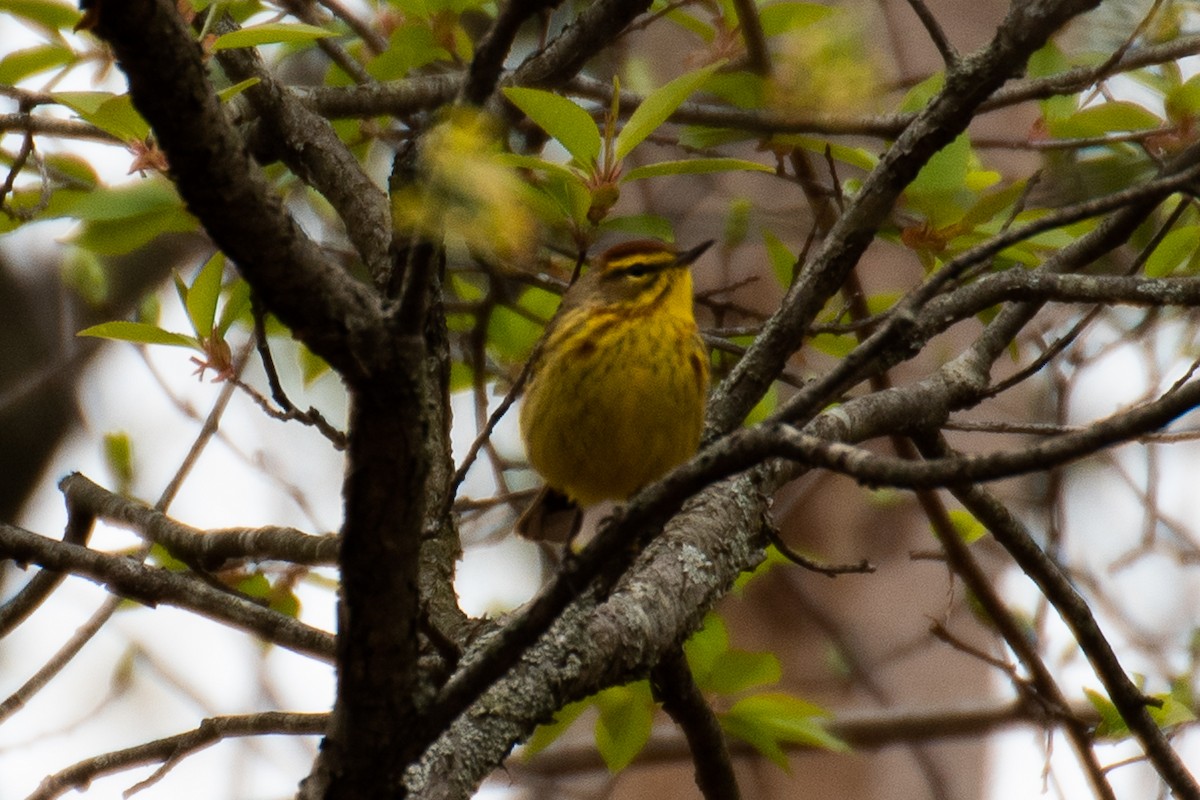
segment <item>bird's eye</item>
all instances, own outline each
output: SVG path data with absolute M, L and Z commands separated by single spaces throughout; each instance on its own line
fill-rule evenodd
M 638 278 L 648 275 L 653 271 L 649 265 L 645 264 L 635 264 L 625 269 L 625 274 L 629 276 L 629 277 Z

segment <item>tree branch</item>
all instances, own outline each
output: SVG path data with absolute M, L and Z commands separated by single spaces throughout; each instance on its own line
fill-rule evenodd
M 199 569 L 213 572 L 230 560 L 275 560 L 310 565 L 335 563 L 340 542 L 335 535 L 314 536 L 289 528 L 272 526 L 205 531 L 182 524 L 145 505 L 109 492 L 78 473 L 73 473 L 60 481 L 60 488 L 70 502 L 100 518 L 128 526 L 148 540 L 162 545 L 175 557 Z
M 199 45 L 169 0 L 122 0 L 118 2 L 85 2 L 96 33 L 110 44 L 127 79 L 134 104 L 151 126 L 170 163 L 171 175 L 188 206 L 221 249 L 236 262 L 240 270 L 266 303 L 310 348 L 352 381 L 369 373 L 363 355 L 388 350 L 379 344 L 381 310 L 378 302 L 364 286 L 326 258 L 285 211 L 279 197 L 249 156 L 244 143 L 229 123 L 207 77 Z
M 734 772 L 724 733 L 717 718 L 696 683 L 682 650 L 676 650 L 663 658 L 651 673 L 652 686 L 664 709 L 683 732 L 688 743 L 695 770 L 695 781 L 706 800 L 737 800 L 741 796 Z
M 1093 0 L 1015 3 L 989 45 L 980 53 L 961 59 L 948 73 L 944 87 L 884 154 L 827 236 L 820 251 L 806 264 L 776 313 L 766 322 L 763 331 L 723 382 L 716 387 L 709 408 L 707 427 L 710 432 L 727 432 L 744 418 L 800 343 L 807 328 L 829 297 L 840 288 L 902 191 L 928 159 L 967 127 L 977 108 L 1000 85 L 1022 67 L 1029 55 L 1041 46 L 1054 31 L 1072 17 L 1098 4 Z
M 332 635 L 233 594 L 219 591 L 189 576 L 149 567 L 128 558 L 99 552 L 81 546 L 55 541 L 11 525 L 0 523 L 0 554 L 19 563 L 34 563 L 45 568 L 80 576 L 96 582 L 114 594 L 151 606 L 166 604 L 190 610 L 202 616 L 253 634 L 287 649 L 329 662 L 335 648 Z
M 366 173 L 359 161 L 339 138 L 328 121 L 308 108 L 264 67 L 256 51 L 250 47 L 217 51 L 216 57 L 232 82 L 256 80 L 244 93 L 259 115 L 252 148 L 265 164 L 278 157 L 299 178 L 327 199 L 341 220 L 349 238 L 370 274 L 377 276 L 386 273 L 389 266 L 388 250 L 391 242 L 391 211 L 386 194 Z M 216 27 L 221 33 L 239 29 L 223 12 L 215 9 L 209 13 L 223 14 Z
M 62 572 L 42 570 L 30 579 L 20 591 L 0 607 L 0 640 L 6 636 L 26 619 L 57 587 L 65 576 Z M 85 546 L 93 528 L 96 515 L 83 505 L 74 503 L 68 498 L 68 517 L 62 541 L 69 544 Z
M 318 735 L 324 732 L 329 714 L 288 712 L 261 712 L 253 714 L 207 718 L 194 730 L 86 759 L 45 778 L 28 800 L 51 800 L 75 789 L 85 789 L 94 779 L 144 765 L 161 762 L 163 766 L 149 779 L 139 784 L 139 788 L 160 778 L 165 771 L 189 755 L 221 741 L 237 737 L 272 735 Z
M 954 495 L 992 534 L 1036 585 L 1059 613 L 1103 683 L 1109 696 L 1158 773 L 1178 798 L 1200 799 L 1200 788 L 1147 710 L 1147 699 L 1125 672 L 1088 606 L 1058 565 L 1044 553 L 1018 520 L 993 496 L 981 488 L 964 481 L 951 488 Z M 940 456 L 952 452 L 942 442 L 934 451 Z

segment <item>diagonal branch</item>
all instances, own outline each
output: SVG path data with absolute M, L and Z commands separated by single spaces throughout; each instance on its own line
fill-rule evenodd
M 724 733 L 715 714 L 697 684 L 681 649 L 666 655 L 651 673 L 652 686 L 664 709 L 684 733 L 690 749 L 695 770 L 695 781 L 706 800 L 738 800 L 741 796 L 734 772 Z
M 364 355 L 376 352 L 375 339 L 382 335 L 380 305 L 364 286 L 324 256 L 283 207 L 282 201 L 249 155 L 243 141 L 230 124 L 208 80 L 200 47 L 169 0 L 122 0 L 118 2 L 85 2 L 95 33 L 109 43 L 127 77 L 133 103 L 151 126 L 170 163 L 171 175 L 183 199 L 221 249 L 231 257 L 265 304 L 309 346 L 350 380 L 369 374 Z
M 478 44 L 464 82 L 459 93 L 459 101 L 474 105 L 482 105 L 493 93 L 503 68 L 503 63 L 511 49 L 513 41 L 525 20 L 557 5 L 562 0 L 508 0 L 502 6 L 496 19 L 491 28 Z
M 1113 703 L 1145 751 L 1147 757 L 1176 797 L 1197 800 L 1200 796 L 1200 787 L 1147 710 L 1147 699 L 1125 671 L 1087 604 L 1058 565 L 1039 547 L 1019 520 L 987 491 L 967 481 L 950 488 L 955 496 L 992 534 L 1034 582 L 1059 613 L 1103 683 Z M 951 452 L 943 443 L 938 443 L 929 450 L 941 457 Z
M 1023 67 L 1026 60 L 1060 25 L 1097 4 L 1094 0 L 1063 0 L 1014 4 L 989 45 L 983 51 L 960 60 L 947 74 L 945 86 L 885 153 L 830 232 L 818 254 L 803 269 L 777 312 L 769 319 L 759 337 L 714 392 L 708 415 L 709 433 L 729 431 L 742 420 L 781 370 L 788 356 L 800 345 L 806 330 L 829 297 L 839 289 L 893 207 L 896 198 L 933 154 L 954 139 L 968 125 L 980 103 Z
M 297 177 L 315 189 L 330 203 L 345 227 L 347 235 L 371 275 L 376 276 L 386 273 L 389 262 L 388 250 L 391 239 L 391 214 L 386 194 L 366 173 L 359 161 L 339 138 L 329 122 L 308 108 L 264 66 L 256 51 L 250 47 L 218 51 L 216 58 L 233 82 L 255 80 L 244 93 L 258 114 L 252 148 L 262 161 L 281 159 Z M 233 31 L 238 27 L 225 17 L 216 26 L 219 32 Z

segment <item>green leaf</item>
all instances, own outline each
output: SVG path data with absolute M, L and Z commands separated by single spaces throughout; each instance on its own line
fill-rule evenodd
M 466 364 L 460 361 L 453 361 L 450 366 L 449 379 L 449 391 L 451 394 L 469 389 L 474 385 L 474 370 Z
M 777 409 L 778 401 L 778 389 L 773 383 L 763 395 L 747 415 L 743 422 L 743 426 L 748 427 L 764 420 Z
M 451 54 L 437 40 L 427 20 L 416 19 L 410 24 L 398 26 L 389 37 L 389 44 L 386 50 L 367 65 L 368 72 L 377 79 L 382 81 L 399 79 L 407 76 L 410 71 L 439 61 L 451 59 Z
M 294 619 L 298 618 L 301 608 L 301 604 L 297 595 L 291 589 L 285 590 L 280 590 L 277 586 L 272 593 L 269 600 L 269 608 L 274 611 Z
M 727 695 L 734 694 L 756 687 L 778 683 L 782 676 L 782 668 L 777 657 L 769 652 L 756 653 L 738 649 L 729 649 L 718 656 L 708 677 L 707 684 L 701 687 L 715 693 Z
M 213 334 L 217 303 L 220 293 L 225 261 L 224 254 L 218 250 L 200 270 L 186 294 L 186 306 L 189 318 L 198 337 L 205 340 Z
M 703 689 L 707 684 L 709 676 L 714 668 L 720 655 L 729 649 L 728 633 L 723 620 L 713 611 L 706 614 L 702 627 L 684 643 L 683 650 L 689 666 L 698 685 Z
M 1102 136 L 1110 133 L 1153 129 L 1161 126 L 1163 122 L 1159 117 L 1140 105 L 1125 101 L 1111 101 L 1082 109 L 1061 120 L 1050 120 L 1047 124 L 1052 135 L 1059 138 L 1084 138 Z
M 128 434 L 121 432 L 105 434 L 103 438 L 104 455 L 106 464 L 116 480 L 118 494 L 127 495 L 131 486 L 134 478 L 134 472 L 132 452 L 132 444 Z
M 1099 713 L 1101 720 L 1095 731 L 1095 736 L 1099 738 L 1122 739 L 1129 736 L 1129 730 L 1127 724 L 1114 704 L 1104 695 L 1094 690 L 1085 688 L 1084 693 L 1088 700 Z
M 968 511 L 961 509 L 955 509 L 947 512 L 955 530 L 961 540 L 966 544 L 970 544 L 987 535 L 987 528 Z
M 763 230 L 763 238 L 765 243 L 772 272 L 781 286 L 786 288 L 791 286 L 796 270 L 796 258 L 784 242 L 770 230 Z
M 333 32 L 317 26 L 300 23 L 266 23 L 223 34 L 212 43 L 212 51 L 250 47 L 273 43 L 309 41 L 334 36 Z
M 498 153 L 495 157 L 497 163 L 506 166 L 524 169 L 542 171 L 576 183 L 581 187 L 585 185 L 584 180 L 580 175 L 568 167 L 534 156 L 509 153 Z
M 601 136 L 597 125 L 589 113 L 574 102 L 551 92 L 529 88 L 509 87 L 502 89 L 505 97 L 564 147 L 580 167 L 591 170 L 597 162 L 601 148 Z
M 91 306 L 98 307 L 108 299 L 109 291 L 108 275 L 100 259 L 93 253 L 77 248 L 71 248 L 60 269 L 60 273 L 65 284 L 75 291 L 78 296 Z
M 726 62 L 720 61 L 676 78 L 648 95 L 633 113 L 616 138 L 614 153 L 617 160 L 621 161 L 640 143 L 652 133 L 695 91 Z
M 752 171 L 774 173 L 775 168 L 760 163 L 742 159 L 721 157 L 723 158 L 702 158 L 660 162 L 635 168 L 622 176 L 622 182 L 669 175 L 699 174 L 726 171 Z
M 301 345 L 298 355 L 302 373 L 302 379 L 305 387 L 309 386 L 322 376 L 330 372 L 330 365 L 319 356 L 313 353 L 306 347 Z
M 651 731 L 655 706 L 648 681 L 640 681 L 623 686 L 608 688 L 594 697 L 599 713 L 595 729 L 596 746 L 611 773 L 618 773 L 628 766 L 648 741 Z
M 741 245 L 745 240 L 749 232 L 750 218 L 753 207 L 752 201 L 745 197 L 733 198 L 730 203 L 729 212 L 726 218 L 721 238 L 721 247 L 727 250 L 731 250 Z
M 249 313 L 251 305 L 249 284 L 243 279 L 239 278 L 229 287 L 217 327 L 217 335 L 223 337 L 235 321 Z
M 1144 268 L 1145 276 L 1153 278 L 1164 277 L 1174 272 L 1190 260 L 1200 246 L 1200 226 L 1192 225 L 1170 230 L 1147 259 Z
M 137 249 L 166 233 L 177 232 L 190 232 L 197 229 L 197 221 L 182 206 L 148 214 L 117 220 L 88 222 L 69 241 L 98 255 L 121 255 Z
M 0 0 L 0 12 L 5 12 L 32 22 L 41 27 L 54 31 L 72 28 L 80 21 L 80 14 L 77 8 L 70 4 L 65 4 L 48 0 Z
M 683 147 L 701 150 L 710 149 L 731 143 L 750 140 L 754 137 L 747 132 L 735 129 L 693 125 L 683 127 L 678 138 L 678 144 Z
M 1197 717 L 1186 700 L 1181 699 L 1173 693 L 1167 694 L 1154 695 L 1163 703 L 1161 707 L 1148 706 L 1147 710 L 1157 725 L 1161 728 L 1166 729 L 1195 721 Z
M 929 192 L 946 192 L 955 190 L 963 186 L 970 167 L 971 153 L 970 138 L 965 134 L 961 134 L 933 155 L 906 189 L 906 193 Z
M 554 742 L 591 704 L 591 698 L 587 698 L 571 703 L 565 706 L 556 713 L 552 722 L 538 727 L 525 745 L 523 752 L 525 758 L 531 758 Z
M 1167 95 L 1164 102 L 1169 118 L 1177 122 L 1200 113 L 1200 74 L 1193 76 L 1187 81 L 1171 90 Z
M 844 334 L 818 333 L 810 339 L 810 345 L 815 349 L 827 355 L 840 359 L 846 357 L 859 343 L 853 335 Z
M 824 20 L 834 13 L 834 8 L 816 3 L 796 2 L 777 2 L 762 8 L 759 12 L 760 23 L 766 36 L 772 36 L 787 33 L 801 27 L 805 27 Z
M 671 244 L 675 241 L 673 223 L 668 219 L 660 215 L 651 213 L 611 217 L 607 217 L 597 226 L 597 230 L 602 232 L 615 231 L 642 237 L 654 238 Z
M 62 173 L 69 178 L 94 188 L 98 185 L 99 179 L 94 167 L 90 162 L 80 156 L 66 153 L 46 154 L 45 159 L 47 167 Z
M 236 590 L 252 598 L 266 599 L 270 593 L 271 589 L 269 581 L 265 575 L 260 572 L 255 572 L 239 581 L 235 586 Z
M 237 96 L 247 89 L 260 83 L 261 79 L 257 77 L 252 77 L 225 88 L 218 92 L 218 97 L 222 102 L 226 102 L 232 98 Z
M 506 306 L 499 306 L 494 310 L 489 322 L 487 339 L 489 346 L 504 360 L 517 364 L 527 359 L 534 345 L 541 336 L 542 327 L 524 315 Z M 555 295 L 532 286 L 521 295 L 520 305 L 537 316 L 549 320 L 560 299 Z
M 70 48 L 57 44 L 48 44 L 10 53 L 0 60 L 0 84 L 12 85 L 29 76 L 69 63 L 75 59 L 75 54 Z
M 85 221 L 123 220 L 172 208 L 182 208 L 182 203 L 170 182 L 163 178 L 156 177 L 113 188 L 101 188 L 91 193 L 73 209 L 72 215 Z
M 787 744 L 811 746 L 838 752 L 848 751 L 848 746 L 825 729 L 821 720 L 828 715 L 818 706 L 787 694 L 779 693 L 766 693 L 739 700 L 720 719 L 723 728 L 730 734 L 747 742 L 783 769 L 787 770 L 787 756 L 780 745 Z
M 189 565 L 185 562 L 176 558 L 162 545 L 158 543 L 151 544 L 150 556 L 151 560 L 163 568 L 173 572 L 185 572 L 190 570 Z
M 664 4 L 655 3 L 652 7 L 653 13 L 665 13 L 665 18 L 695 35 L 706 43 L 711 43 L 714 39 L 716 34 L 713 26 L 688 13 L 683 9 Z
M 761 76 L 747 71 L 713 74 L 705 85 L 705 91 L 723 100 L 736 108 L 749 109 L 761 109 L 767 104 L 768 82 Z
M 112 321 L 92 326 L 81 331 L 77 335 L 148 344 L 155 344 L 184 347 L 200 350 L 200 343 L 195 338 L 167 331 L 145 323 L 125 321 Z
M 773 570 L 775 567 L 791 565 L 792 563 L 787 557 L 782 554 L 776 546 L 772 544 L 766 548 L 764 560 L 751 571 L 741 573 L 735 581 L 732 592 L 739 596 L 751 582 Z
M 81 92 L 56 92 L 51 94 L 55 101 L 75 111 L 81 118 L 123 141 L 145 140 L 150 132 L 149 126 L 134 107 L 129 94 L 118 95 L 106 92 L 79 91 Z

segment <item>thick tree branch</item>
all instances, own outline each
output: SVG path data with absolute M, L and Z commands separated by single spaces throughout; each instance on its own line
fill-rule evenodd
M 258 114 L 253 150 L 265 160 L 281 159 L 294 174 L 328 200 L 345 227 L 347 235 L 371 275 L 386 273 L 389 263 L 388 251 L 391 240 L 391 212 L 386 194 L 366 173 L 359 161 L 339 138 L 328 121 L 308 108 L 267 70 L 255 50 L 248 47 L 218 51 L 217 58 L 232 82 L 257 80 L 244 92 Z M 237 26 L 225 18 L 217 26 L 221 32 L 236 30 Z
M 741 478 L 700 495 L 646 550 L 605 600 L 587 590 L 554 618 L 528 650 L 518 648 L 519 662 L 492 682 L 466 714 L 458 716 L 408 776 L 413 798 L 465 798 L 516 743 L 563 705 L 604 687 L 642 676 L 696 628 L 707 608 L 730 587 L 737 575 L 761 562 L 765 538 L 752 535 L 762 529 L 765 500 L 748 478 Z M 499 634 L 479 642 L 465 657 L 460 676 L 504 653 L 508 645 Z M 512 627 L 535 611 L 538 601 L 505 627 Z M 590 559 L 587 548 L 579 559 Z
M 122 69 L 126 73 L 133 102 L 151 126 L 170 163 L 171 175 L 184 200 L 222 250 L 231 257 L 265 303 L 314 351 L 352 381 L 369 372 L 363 360 L 379 350 L 381 309 L 366 288 L 326 257 L 286 213 L 279 197 L 249 156 L 244 143 L 230 124 L 207 78 L 199 45 L 169 0 L 120 0 L 86 5 L 96 33 L 110 44 Z

